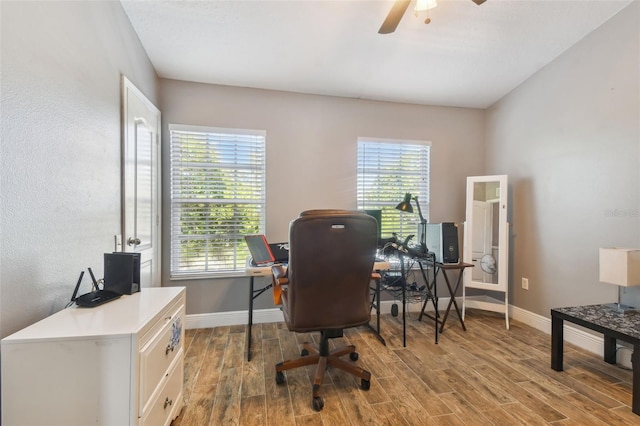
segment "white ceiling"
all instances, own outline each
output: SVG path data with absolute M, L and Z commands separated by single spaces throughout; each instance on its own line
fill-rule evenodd
M 426 11 L 416 18 L 411 5 L 394 33 L 383 35 L 376 33 L 394 2 L 363 0 L 261 0 L 257 1 L 231 0 L 196 1 L 190 0 L 120 0 L 159 76 L 165 78 L 226 85 L 421 104 L 487 108 L 634 0 L 488 0 L 479 7 L 470 0 L 438 0 L 438 7 L 430 11 L 431 24 L 425 25 Z

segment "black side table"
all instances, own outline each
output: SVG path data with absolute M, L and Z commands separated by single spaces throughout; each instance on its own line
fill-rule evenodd
M 606 305 L 588 305 L 584 306 L 570 307 L 551 309 L 552 328 L 551 345 L 551 369 L 558 371 L 563 371 L 563 322 L 568 321 L 603 334 L 604 338 L 604 361 L 610 364 L 616 364 L 616 340 L 621 340 L 633 344 L 634 348 L 632 358 L 633 373 L 632 386 L 632 412 L 640 416 L 640 312 L 633 312 L 621 313 Z

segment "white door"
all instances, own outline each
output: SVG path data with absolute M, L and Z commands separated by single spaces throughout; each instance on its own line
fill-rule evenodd
M 161 200 L 160 183 L 160 111 L 123 75 L 122 89 L 123 135 L 123 182 L 122 243 L 123 251 L 141 253 L 140 287 L 157 287 L 161 286 L 160 273 L 160 225 L 160 204 Z

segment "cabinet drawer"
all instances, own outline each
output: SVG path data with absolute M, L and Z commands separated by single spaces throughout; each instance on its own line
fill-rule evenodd
M 184 298 L 179 298 L 172 303 L 164 307 L 162 311 L 158 313 L 154 320 L 150 321 L 139 334 L 140 338 L 138 343 L 140 352 L 151 343 L 151 341 L 155 339 L 160 331 L 165 328 L 167 323 L 173 321 L 176 312 L 181 308 L 184 310 L 185 300 Z
M 182 348 L 184 335 L 183 328 L 183 323 L 184 305 L 179 305 L 173 312 L 162 319 L 164 323 L 157 333 L 140 351 L 140 412 L 144 411 L 152 395 L 163 379 L 167 374 L 168 369 Z
M 153 401 L 149 406 L 143 417 L 142 426 L 150 426 L 169 425 L 173 419 L 178 415 L 183 404 L 182 397 L 183 399 L 182 390 L 184 369 L 183 366 L 183 353 L 181 350 L 178 355 L 179 357 L 168 374 L 168 379 L 162 382 L 163 386 L 159 392 L 157 392 Z

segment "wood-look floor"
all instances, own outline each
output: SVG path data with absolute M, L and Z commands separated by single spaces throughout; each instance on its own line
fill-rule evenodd
M 185 407 L 172 426 L 234 425 L 483 425 L 639 425 L 640 417 L 631 412 L 631 371 L 604 363 L 600 357 L 565 343 L 563 373 L 550 369 L 550 336 L 514 320 L 509 331 L 505 329 L 503 317 L 494 313 L 470 310 L 466 320 L 467 332 L 463 331 L 455 314 L 449 318 L 438 344 L 434 343 L 433 322 L 427 319 L 419 322 L 412 318 L 407 320 L 407 346 L 403 348 L 400 317 L 381 316 L 382 334 L 388 344 L 384 347 L 367 327 L 346 330 L 344 338 L 334 339 L 336 346 L 348 342 L 356 345 L 360 358 L 357 362 L 372 373 L 370 391 L 361 391 L 358 380 L 338 370 L 330 370 L 321 390 L 326 405 L 320 413 L 311 408 L 311 382 L 314 371 L 313 366 L 287 372 L 285 385 L 275 384 L 275 364 L 283 359 L 298 357 L 302 341 L 319 338 L 317 334 L 289 333 L 284 323 L 254 324 L 253 360 L 247 363 L 245 348 L 246 326 L 228 326 L 187 331 L 185 363 Z

